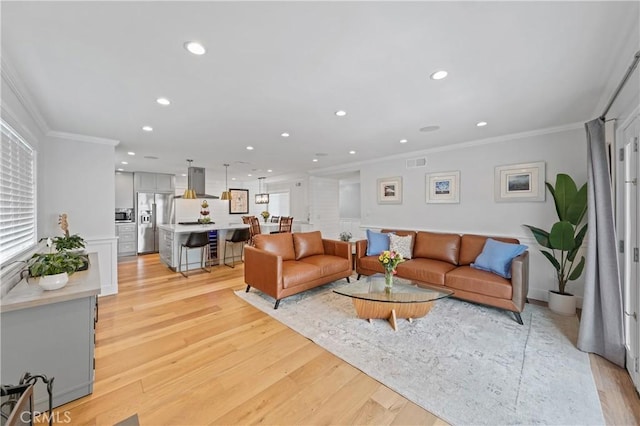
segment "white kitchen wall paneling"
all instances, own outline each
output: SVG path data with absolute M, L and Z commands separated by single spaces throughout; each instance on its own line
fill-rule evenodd
M 118 293 L 117 249 L 117 237 L 105 236 L 107 237 L 91 237 L 85 238 L 86 245 L 85 252 L 96 252 L 98 256 L 101 290 L 100 296 L 104 296 Z

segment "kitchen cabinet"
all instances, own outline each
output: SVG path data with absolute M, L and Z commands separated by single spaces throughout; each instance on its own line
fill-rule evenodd
M 116 234 L 118 238 L 118 256 L 123 256 L 136 255 L 137 251 L 137 245 L 136 241 L 137 233 L 137 227 L 136 223 L 116 223 Z
M 116 192 L 115 201 L 115 208 L 119 209 L 122 208 L 134 208 L 134 178 L 133 173 L 123 172 L 116 172 L 115 177 L 115 188 Z
M 98 320 L 98 301 L 97 296 L 100 291 L 100 275 L 97 254 L 89 253 L 90 265 L 88 270 L 74 273 L 65 287 L 52 291 L 43 291 L 33 279 L 28 283 L 23 280 L 7 293 L 0 302 L 1 351 L 0 358 L 3 384 L 17 384 L 23 373 L 44 374 L 50 379 L 55 378 L 53 389 L 53 406 L 56 407 L 92 393 L 95 373 L 95 325 Z M 48 396 L 45 386 L 38 382 L 34 390 L 35 410 L 42 412 L 48 410 Z
M 160 260 L 167 265 L 173 265 L 173 245 L 174 233 L 160 228 L 159 233 L 159 252 Z
M 142 172 L 134 172 L 134 188 L 136 192 L 169 192 L 174 193 L 175 189 L 175 179 L 174 175 Z

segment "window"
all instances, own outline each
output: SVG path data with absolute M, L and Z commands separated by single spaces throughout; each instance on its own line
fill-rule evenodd
M 268 194 L 270 198 L 269 203 L 269 211 L 272 216 L 290 216 L 290 196 L 289 192 L 285 192 L 275 193 L 272 192 Z
M 23 138 L 3 120 L 0 120 L 1 135 L 0 164 L 0 263 L 4 263 L 9 259 L 30 248 L 36 244 L 36 203 L 35 152 Z

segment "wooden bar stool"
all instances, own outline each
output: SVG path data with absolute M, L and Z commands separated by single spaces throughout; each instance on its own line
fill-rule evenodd
M 240 229 L 235 229 L 231 236 L 225 240 L 225 244 L 223 257 L 223 261 L 225 265 L 233 268 L 235 267 L 233 259 L 235 259 L 235 247 L 236 243 L 242 243 L 241 252 L 241 262 L 243 259 L 244 245 L 249 242 L 251 236 L 250 233 L 250 228 L 238 228 Z M 226 250 L 228 244 L 232 244 L 232 263 L 230 264 L 227 263 Z
M 210 260 L 209 237 L 208 232 L 191 232 L 188 237 L 185 243 L 181 244 L 179 254 L 178 270 L 183 276 L 188 277 L 182 269 L 182 254 L 184 250 L 186 252 L 185 265 L 185 271 L 188 272 L 188 253 L 189 249 L 199 248 L 201 252 L 200 255 L 200 268 L 206 272 L 211 272 L 211 268 L 207 269 L 207 264 Z

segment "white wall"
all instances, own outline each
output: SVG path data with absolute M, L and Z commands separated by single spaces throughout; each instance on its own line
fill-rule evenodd
M 339 213 L 341 219 L 356 218 L 361 218 L 360 182 L 347 182 L 339 181 Z

